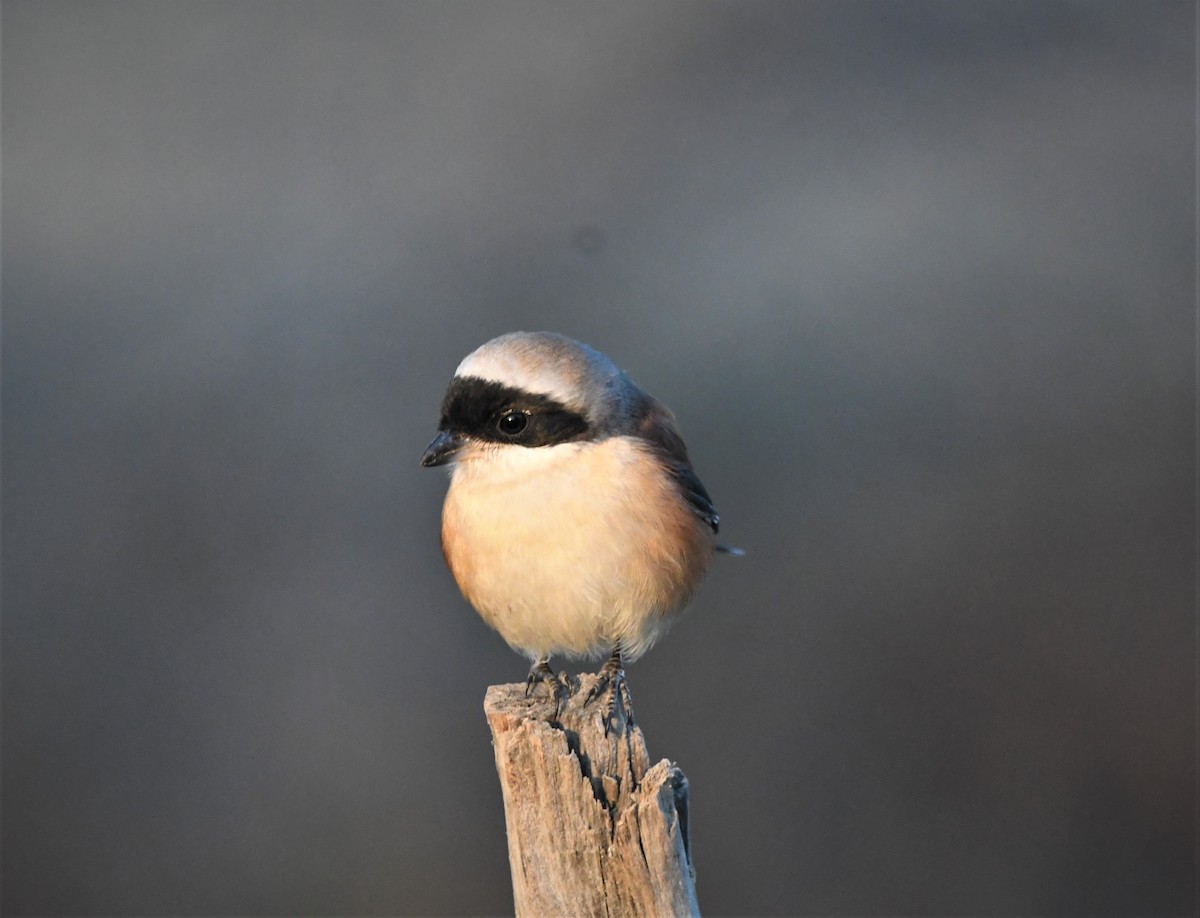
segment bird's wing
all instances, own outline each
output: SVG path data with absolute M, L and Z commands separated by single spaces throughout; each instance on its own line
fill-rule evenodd
M 706 490 L 690 465 L 675 463 L 668 468 L 693 512 L 702 520 L 709 525 L 715 534 L 719 531 L 719 516 Z
M 638 436 L 661 453 L 665 465 L 693 512 L 716 532 L 719 528 L 719 516 L 704 486 L 691 466 L 684 443 L 676 422 L 670 410 L 647 394 L 644 401 L 639 407 L 636 419 Z

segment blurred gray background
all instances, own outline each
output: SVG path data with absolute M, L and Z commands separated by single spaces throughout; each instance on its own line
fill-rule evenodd
M 381 915 L 503 913 L 511 908 L 502 808 L 481 703 L 487 684 L 523 679 L 527 667 L 462 601 L 440 558 L 437 533 L 445 476 L 417 467 L 456 362 L 485 339 L 512 329 L 555 329 L 594 344 L 675 409 L 740 560 L 721 559 L 688 616 L 628 674 L 652 756 L 676 759 L 691 778 L 698 893 L 706 913 L 737 915 L 1162 915 L 1191 913 L 1195 904 L 1195 5 L 1190 2 L 325 2 L 8 2 L 3 5 L 3 910 L 10 915 Z

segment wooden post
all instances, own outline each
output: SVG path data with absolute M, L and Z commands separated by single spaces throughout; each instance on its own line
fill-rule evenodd
M 532 918 L 555 916 L 640 916 L 699 915 L 688 838 L 688 783 L 682 771 L 665 759 L 651 767 L 641 729 L 619 720 L 607 737 L 604 732 L 603 699 L 584 707 L 584 700 L 598 677 L 587 673 L 572 681 L 572 694 L 558 718 L 546 684 L 539 685 L 528 699 L 523 684 L 494 685 L 487 690 L 484 707 L 491 732 L 504 801 L 516 915 Z

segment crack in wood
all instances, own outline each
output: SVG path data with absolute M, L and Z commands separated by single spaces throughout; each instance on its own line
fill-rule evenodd
M 485 700 L 485 711 L 492 734 L 505 811 L 516 913 L 530 916 L 563 915 L 698 915 L 689 837 L 690 820 L 687 779 L 676 765 L 664 759 L 651 767 L 644 737 L 632 718 L 606 734 L 602 711 L 582 703 L 597 676 L 585 673 L 556 717 L 554 701 L 525 698 L 523 684 L 491 686 Z

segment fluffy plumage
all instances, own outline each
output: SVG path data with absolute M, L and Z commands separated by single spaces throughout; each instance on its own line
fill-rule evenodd
M 450 464 L 451 481 L 443 509 L 442 544 L 446 561 L 466 599 L 510 645 L 536 662 L 553 655 L 596 656 L 615 651 L 632 660 L 651 646 L 695 592 L 713 558 L 718 517 L 706 490 L 692 469 L 672 413 L 637 386 L 602 353 L 558 334 L 517 332 L 488 341 L 461 362 L 444 398 L 438 434 L 422 461 L 427 465 Z

